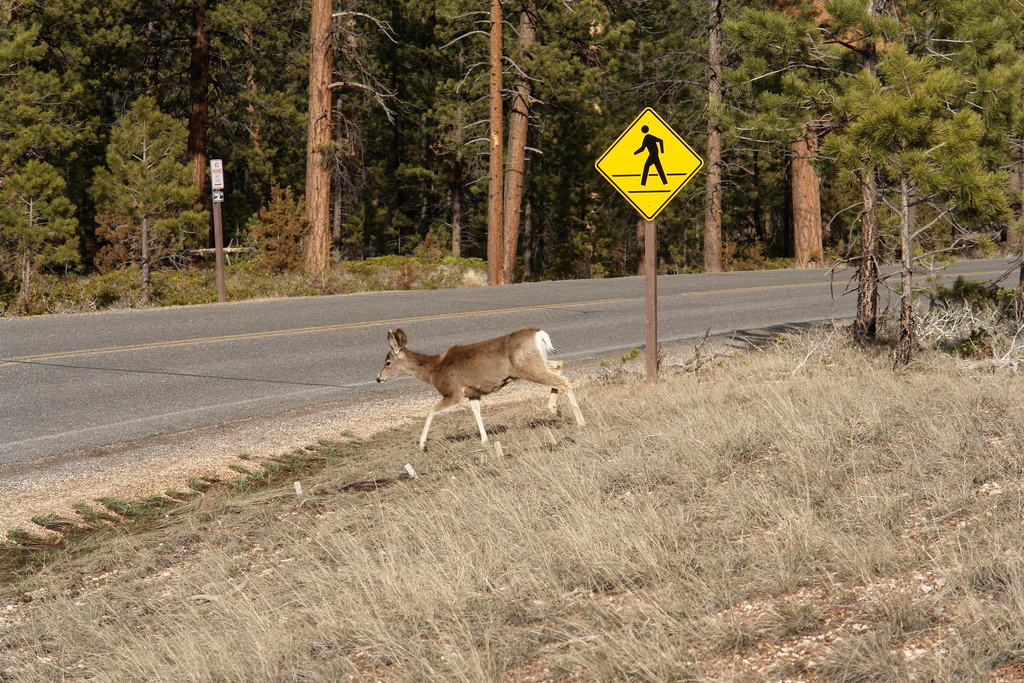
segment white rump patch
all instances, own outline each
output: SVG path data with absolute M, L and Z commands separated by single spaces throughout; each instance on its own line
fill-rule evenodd
M 547 361 L 548 353 L 554 353 L 555 349 L 548 334 L 544 330 L 540 330 L 535 333 L 535 341 L 542 359 L 546 362 Z

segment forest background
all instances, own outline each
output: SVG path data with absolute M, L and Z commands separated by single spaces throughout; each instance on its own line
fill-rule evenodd
M 908 279 L 916 260 L 1008 243 L 1018 249 L 1024 125 L 1024 4 L 1016 0 L 830 0 L 824 2 L 731 0 L 175 0 L 139 3 L 127 0 L 5 0 L 0 7 L 0 313 L 47 311 L 54 292 L 84 278 L 89 307 L 103 307 L 119 297 L 110 283 L 130 281 L 143 302 L 176 303 L 170 274 L 200 272 L 210 286 L 208 249 L 212 244 L 208 159 L 221 158 L 225 169 L 224 226 L 235 273 L 298 273 L 310 288 L 337 272 L 393 270 L 398 287 L 443 281 L 414 271 L 428 261 L 464 272 L 483 269 L 494 234 L 503 234 L 504 272 L 490 281 L 621 276 L 638 272 L 642 262 L 638 215 L 594 169 L 594 162 L 643 108 L 651 106 L 705 159 L 705 169 L 658 217 L 659 271 L 689 272 L 848 262 L 858 267 L 862 302 L 871 302 L 880 261 L 899 260 Z M 873 333 L 873 312 L 858 314 L 863 333 Z M 498 91 L 490 86 L 493 60 L 499 65 Z M 496 179 L 504 189 L 495 215 Z M 489 165 L 496 148 L 499 178 Z

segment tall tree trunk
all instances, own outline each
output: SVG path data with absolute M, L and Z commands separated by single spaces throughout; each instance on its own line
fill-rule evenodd
M 306 246 L 304 269 L 313 273 L 328 269 L 331 247 L 330 196 L 332 113 L 330 85 L 332 72 L 332 40 L 331 36 L 332 0 L 312 0 L 310 39 L 310 56 L 306 194 L 306 205 L 307 215 L 312 227 Z
M 1018 290 L 1018 309 L 1020 317 L 1024 317 L 1024 238 L 1014 230 L 1016 226 L 1012 226 L 1009 231 L 1013 234 L 1015 241 L 1010 244 L 1015 244 L 1019 247 L 1021 261 L 1019 271 Z M 1022 144 L 1021 151 L 1021 164 L 1017 175 L 1020 179 L 1020 190 L 1017 196 L 1020 203 L 1021 210 L 1017 220 L 1024 220 L 1024 144 Z
M 519 40 L 519 68 L 516 72 L 509 114 L 508 151 L 508 163 L 505 171 L 503 219 L 503 278 L 506 283 L 513 281 L 519 238 L 526 160 L 526 150 L 532 90 L 530 80 L 523 72 L 535 39 L 537 19 L 535 0 L 524 0 L 520 17 Z
M 878 189 L 875 168 L 869 166 L 861 171 L 862 206 L 861 229 L 861 257 L 858 270 L 858 291 L 857 314 L 854 327 L 855 336 L 862 341 L 872 339 L 876 337 L 879 266 Z M 864 68 L 873 79 L 877 73 L 877 53 L 874 36 L 869 36 L 864 47 Z M 876 0 L 868 0 L 866 10 L 868 17 L 873 18 L 877 13 Z
M 451 188 L 451 201 L 452 255 L 458 259 L 462 254 L 463 186 L 462 170 L 463 166 L 462 149 L 456 152 L 453 164 L 453 176 Z
M 527 194 L 524 198 L 523 207 L 522 223 L 523 243 L 523 255 L 524 277 L 529 278 L 533 275 L 534 228 L 533 224 L 532 203 L 531 195 Z
M 199 190 L 197 202 L 200 207 L 204 207 L 207 199 L 206 169 L 208 161 L 208 134 L 210 41 L 206 23 L 206 18 L 211 0 L 195 0 L 192 18 L 192 31 L 190 39 L 189 92 L 190 97 L 187 148 L 187 156 L 192 169 L 191 185 Z M 208 246 L 212 246 L 214 239 L 213 228 L 211 223 L 206 242 Z
M 708 113 L 707 134 L 704 242 L 703 272 L 721 272 L 723 267 L 722 256 L 722 135 L 719 113 L 723 91 L 721 71 L 723 66 L 722 49 L 723 38 L 721 25 L 722 21 L 721 0 L 710 0 L 708 19 L 709 41 Z
M 141 298 L 142 302 L 147 303 L 150 301 L 150 282 L 151 278 L 150 269 L 150 262 L 148 236 L 148 219 L 144 215 L 141 220 L 141 271 L 142 281 Z
M 250 116 L 249 127 L 249 134 L 250 142 L 257 154 L 261 154 L 260 126 L 259 122 L 255 115 L 256 112 L 255 101 L 258 94 L 258 86 L 255 75 L 255 65 L 250 61 L 247 67 L 246 88 L 251 98 L 250 102 L 247 104 L 246 109 Z M 246 26 L 243 31 L 243 38 L 250 52 L 254 51 L 254 40 L 251 26 Z
M 489 134 L 490 140 L 489 165 L 488 234 L 487 247 L 488 273 L 489 283 L 493 285 L 504 284 L 503 193 L 503 142 L 502 77 L 503 73 L 502 56 L 502 19 L 501 0 L 491 0 L 490 23 L 490 116 Z
M 344 126 L 344 120 L 340 106 L 334 123 L 335 133 L 335 142 L 338 150 L 333 165 L 333 195 L 331 229 L 332 257 L 338 260 L 342 260 L 343 224 L 348 201 L 346 195 L 347 185 L 344 178 L 347 153 L 347 147 Z
M 817 152 L 818 138 L 813 129 L 808 128 L 805 135 L 793 143 L 793 155 L 791 176 L 793 205 L 794 235 L 794 251 L 798 267 L 821 267 L 824 262 L 823 255 L 820 198 L 820 180 L 817 170 L 811 163 Z
M 261 129 L 260 120 L 257 114 L 256 104 L 259 94 L 259 87 L 256 77 L 256 71 L 254 61 L 249 59 L 246 66 L 246 90 L 248 91 L 249 101 L 246 106 L 249 142 L 254 152 L 253 156 L 257 158 L 262 157 Z M 250 163 L 248 169 L 250 175 L 249 182 L 260 205 L 264 204 L 266 200 L 261 176 L 257 168 L 262 164 Z M 256 54 L 252 26 L 247 24 L 243 30 L 243 38 L 250 55 Z
M 909 364 L 915 340 L 915 326 L 913 306 L 912 275 L 914 260 L 912 239 L 911 202 L 912 186 L 909 178 L 905 175 L 900 178 L 900 221 L 901 253 L 901 295 L 900 326 L 897 345 L 894 355 L 894 370 L 900 370 Z
M 464 196 L 464 161 L 463 150 L 464 140 L 462 132 L 463 128 L 463 108 L 458 105 L 454 128 L 456 136 L 452 166 L 452 179 L 450 189 L 451 203 L 452 255 L 457 258 L 462 256 Z M 464 73 L 465 41 L 459 40 L 457 63 L 457 73 Z
M 873 169 L 866 169 L 862 176 L 861 255 L 858 271 L 858 288 L 857 311 L 854 329 L 855 335 L 860 341 L 874 339 L 876 334 L 879 266 L 879 233 L 877 211 L 877 183 Z
M 32 264 L 33 258 L 30 250 L 26 249 L 23 254 L 22 274 L 17 305 L 19 310 L 24 313 L 29 313 L 30 288 L 31 278 L 33 269 Z

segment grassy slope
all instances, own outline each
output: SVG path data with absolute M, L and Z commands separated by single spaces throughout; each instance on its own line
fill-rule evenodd
M 304 500 L 288 485 L 241 496 L 216 488 L 145 530 L 87 539 L 90 551 L 57 556 L 40 570 L 0 589 L 0 680 L 207 681 L 358 681 L 989 680 L 993 673 L 1011 679 L 1024 652 L 1024 529 L 1021 524 L 1021 478 L 1024 417 L 1017 378 L 1004 374 L 957 375 L 950 359 L 936 355 L 896 378 L 885 355 L 858 350 L 836 336 L 803 340 L 726 362 L 701 376 L 672 372 L 654 388 L 629 375 L 580 387 L 587 429 L 522 408 L 494 410 L 486 421 L 510 457 L 484 459 L 466 415 L 445 416 L 435 425 L 432 451 L 419 455 L 412 431 L 388 433 L 334 455 L 331 467 L 303 478 Z M 416 479 L 398 477 L 407 461 L 422 474 Z

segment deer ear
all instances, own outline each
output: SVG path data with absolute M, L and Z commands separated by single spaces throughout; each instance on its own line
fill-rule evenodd
M 394 331 L 388 331 L 388 341 L 391 348 L 395 353 L 400 352 L 405 346 L 407 339 L 405 333 L 400 328 Z

